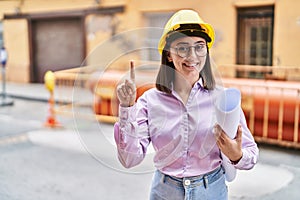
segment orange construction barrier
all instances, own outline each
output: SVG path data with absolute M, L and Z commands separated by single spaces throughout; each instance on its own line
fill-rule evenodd
M 56 120 L 54 105 L 55 106 L 54 94 L 55 80 L 55 78 L 54 73 L 50 71 L 47 71 L 44 76 L 45 86 L 48 90 L 50 94 L 50 96 L 48 102 L 48 107 L 49 105 L 48 112 L 48 116 L 46 121 L 44 125 L 47 127 L 55 128 L 58 127 L 62 127 L 60 123 Z

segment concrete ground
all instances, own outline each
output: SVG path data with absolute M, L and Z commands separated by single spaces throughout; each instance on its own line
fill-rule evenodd
M 115 198 L 105 198 L 106 190 L 111 190 L 111 185 L 102 184 L 102 188 L 98 190 L 100 197 L 103 192 L 104 199 L 129 199 L 133 196 L 146 199 L 149 187 L 154 169 L 151 161 L 152 153 L 149 153 L 142 165 L 130 170 L 125 170 L 119 163 L 116 156 L 116 151 L 113 139 L 112 128 L 112 124 L 100 123 L 96 122 L 95 119 L 82 119 L 76 115 L 70 116 L 76 119 L 67 121 L 68 124 L 62 124 L 64 128 L 58 129 L 51 129 L 43 127 L 38 127 L 33 130 L 27 130 L 18 136 L 8 137 L 0 137 L 0 144 L 3 143 L 29 142 L 34 145 L 64 152 L 71 152 L 80 155 L 84 154 L 91 157 L 97 161 L 102 167 L 103 176 L 111 176 L 111 174 L 126 174 L 126 176 L 122 176 L 125 180 L 119 180 L 116 175 L 111 181 L 115 181 L 120 182 L 115 191 L 119 191 L 122 196 L 115 194 Z M 299 151 L 264 145 L 259 145 L 260 149 L 260 157 L 259 162 L 254 169 L 247 171 L 238 171 L 238 176 L 234 182 L 228 183 L 230 198 L 232 200 L 250 200 L 254 199 L 269 200 L 274 199 L 278 200 L 285 199 L 294 200 L 299 199 L 300 194 L 299 190 L 300 180 L 300 155 Z M 39 84 L 19 84 L 11 83 L 7 85 L 8 95 L 14 98 L 21 98 L 30 100 L 47 102 L 48 94 L 43 85 Z M 135 177 L 138 180 L 143 180 L 143 184 L 133 181 Z M 71 95 L 70 90 L 68 95 Z M 61 199 L 68 199 L 67 197 Z
M 230 199 L 234 200 L 243 199 L 284 199 L 288 196 L 288 199 L 299 199 L 298 186 L 300 182 L 300 156 L 297 152 L 275 148 L 268 146 L 263 146 L 260 148 L 261 152 L 260 160 L 255 168 L 249 171 L 239 171 L 236 179 L 232 182 L 228 184 Z M 113 141 L 112 134 L 112 127 L 106 127 L 106 129 L 108 134 L 102 138 L 95 135 L 98 133 L 92 133 L 88 136 L 81 137 L 81 134 L 75 131 L 67 130 L 58 131 L 44 130 L 29 132 L 28 135 L 29 140 L 36 144 L 64 150 L 89 154 L 95 157 L 95 159 L 99 161 L 99 163 L 117 171 L 124 171 L 124 173 L 140 173 L 139 177 L 143 175 L 149 184 L 151 181 L 151 176 L 148 176 L 155 170 L 151 164 L 151 159 L 146 160 L 141 167 L 132 171 L 128 171 L 122 168 L 118 163 L 114 146 L 111 142 Z M 111 144 L 104 147 L 98 148 L 92 145 L 93 142 L 101 145 L 98 139 L 105 140 L 105 142 Z M 127 191 L 130 193 L 139 191 Z M 107 158 L 108 154 L 112 157 Z M 142 190 L 141 192 L 146 192 Z

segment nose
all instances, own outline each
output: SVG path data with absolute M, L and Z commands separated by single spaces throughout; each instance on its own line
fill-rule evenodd
M 195 52 L 195 47 L 193 46 L 192 45 L 189 49 L 187 57 L 188 58 L 192 57 L 193 58 L 197 57 L 196 50 Z

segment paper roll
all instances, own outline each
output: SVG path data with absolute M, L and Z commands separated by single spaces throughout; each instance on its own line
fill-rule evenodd
M 217 99 L 216 102 L 216 118 L 217 122 L 228 136 L 232 139 L 235 138 L 240 119 L 241 96 L 240 91 L 234 88 L 228 88 L 223 91 L 219 94 Z
M 236 136 L 237 131 L 240 119 L 240 114 L 241 108 L 240 110 L 241 102 L 241 95 L 240 91 L 234 88 L 230 88 L 223 90 L 217 97 L 215 108 L 216 114 L 216 120 L 217 122 L 226 134 L 233 140 Z M 229 159 L 222 153 L 220 154 L 222 154 L 223 164 L 222 164 L 225 171 L 225 175 L 226 181 L 230 182 L 234 180 L 236 176 L 236 169 L 231 163 Z

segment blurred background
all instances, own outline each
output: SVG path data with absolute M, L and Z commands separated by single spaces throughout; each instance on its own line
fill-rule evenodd
M 112 130 L 118 114 L 118 103 L 115 96 L 115 86 L 128 75 L 129 60 L 136 60 L 138 96 L 153 86 L 160 59 L 157 49 L 157 45 L 165 24 L 171 15 L 181 9 L 193 9 L 199 12 L 202 19 L 214 27 L 216 39 L 210 53 L 214 66 L 214 72 L 220 83 L 227 87 L 238 87 L 242 93 L 242 105 L 249 127 L 261 149 L 261 164 L 250 173 L 240 175 L 240 180 L 231 184 L 230 199 L 298 199 L 297 185 L 300 181 L 300 110 L 300 41 L 300 0 L 193 0 L 189 1 L 173 0 L 158 1 L 130 0 L 0 0 L 0 41 L 2 72 L 1 76 L 2 86 L 0 114 L 0 168 L 0 199 L 147 199 L 148 190 L 150 186 L 153 166 L 148 161 L 140 168 L 129 171 L 123 170 L 117 161 Z M 54 91 L 49 91 L 44 86 L 47 71 L 52 71 L 55 87 Z
M 185 2 L 179 1 L 155 1 L 149 2 L 142 0 L 137 1 L 133 0 L 54 0 L 50 1 L 36 0 L 0 0 L 0 20 L 0 46 L 4 45 L 9 53 L 10 60 L 7 66 L 7 80 L 26 83 L 42 82 L 44 73 L 49 69 L 54 71 L 86 65 L 102 65 L 101 61 L 95 56 L 87 57 L 99 44 L 119 33 L 143 27 L 155 27 L 163 28 L 168 18 L 177 10 L 186 8 L 197 10 L 203 19 L 214 26 L 216 34 L 216 41 L 212 50 L 213 60 L 221 67 L 227 67 L 225 71 L 227 76 L 254 78 L 265 78 L 266 73 L 270 76 L 287 80 L 299 80 L 299 70 L 288 72 L 282 68 L 291 68 L 299 66 L 300 59 L 298 55 L 300 20 L 298 9 L 300 3 L 296 0 L 283 1 L 267 0 L 226 0 L 221 3 L 217 0 L 208 1 L 202 0 Z M 273 66 L 273 68 L 260 72 L 234 69 L 231 65 L 242 65 Z M 143 37 L 147 38 L 146 42 L 156 44 L 160 35 L 159 31 L 152 33 L 150 29 Z M 149 53 L 149 55 L 136 55 L 140 58 L 159 61 L 159 54 Z M 124 38 L 127 46 L 137 41 L 130 38 Z

